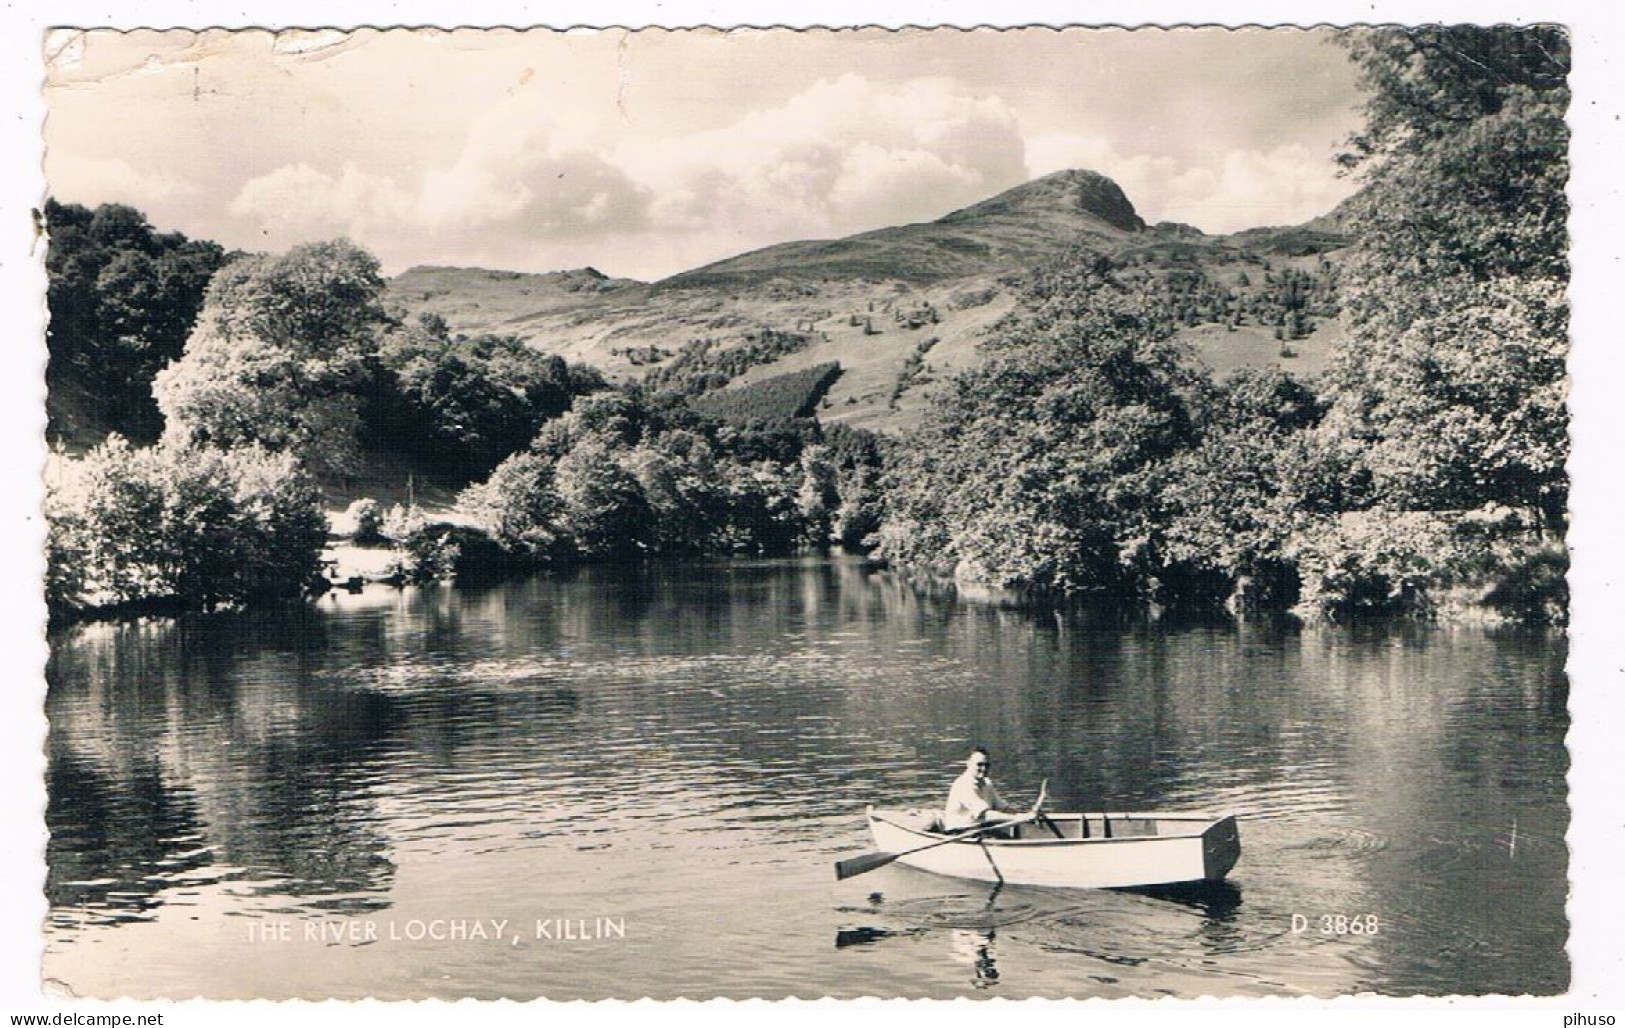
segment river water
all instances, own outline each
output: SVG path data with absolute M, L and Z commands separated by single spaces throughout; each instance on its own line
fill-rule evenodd
M 77 627 L 55 636 L 48 678 L 49 908 L 44 974 L 62 989 L 102 997 L 497 997 L 1140 996 L 1557 993 L 1568 985 L 1565 643 L 1560 636 L 1388 625 L 1349 628 L 1136 622 L 1103 614 L 1018 611 L 924 596 L 857 562 L 808 559 L 471 588 L 374 589 L 272 616 L 213 615 Z M 1243 857 L 1224 886 L 1174 895 L 987 887 L 893 865 L 837 883 L 832 862 L 868 849 L 862 806 L 936 804 L 974 742 L 992 749 L 995 778 L 1010 799 L 1026 802 L 1047 776 L 1054 810 L 1208 810 L 1240 814 Z

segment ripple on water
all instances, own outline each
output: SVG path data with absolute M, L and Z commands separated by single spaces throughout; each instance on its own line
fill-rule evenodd
M 450 590 L 372 611 L 324 610 L 309 636 L 153 635 L 54 649 L 52 708 L 53 939 L 114 941 L 121 960 L 56 967 L 74 980 L 141 976 L 173 995 L 216 980 L 199 956 L 123 943 L 110 925 L 162 917 L 164 906 L 207 902 L 229 917 L 461 911 L 630 912 L 661 950 L 622 948 L 585 962 L 471 959 L 466 951 L 426 949 L 363 983 L 384 995 L 704 993 L 951 993 L 994 983 L 1012 995 L 1464 990 L 1563 981 L 1562 706 L 1546 683 L 1560 661 L 1548 647 L 1517 651 L 1530 669 L 1489 660 L 1509 648 L 1480 637 L 1367 642 L 1330 629 L 1249 645 L 1245 630 L 1103 629 L 918 604 L 853 583 L 848 591 L 756 588 L 769 580 L 807 583 L 795 569 L 750 574 L 738 590 L 701 585 L 642 606 L 643 592 L 595 584 L 533 583 L 483 592 Z M 861 806 L 939 801 L 969 738 L 995 746 L 1001 785 L 1020 795 L 1048 775 L 1053 795 L 1112 796 L 1115 808 L 1240 813 L 1244 851 L 1231 888 L 1194 896 L 987 890 L 897 867 L 876 872 L 873 886 L 832 883 L 829 859 L 867 848 Z M 1292 914 L 1375 909 L 1394 931 L 1368 947 L 1290 935 Z M 293 970 L 288 990 L 319 995 L 337 973 L 318 961 Z M 865 906 L 868 888 L 898 890 Z M 256 959 L 241 949 L 208 959 Z

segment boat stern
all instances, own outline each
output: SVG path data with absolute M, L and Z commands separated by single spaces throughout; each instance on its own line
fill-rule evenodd
M 1203 878 L 1212 881 L 1223 879 L 1238 861 L 1241 850 L 1238 825 L 1235 816 L 1227 816 L 1209 826 L 1202 834 Z

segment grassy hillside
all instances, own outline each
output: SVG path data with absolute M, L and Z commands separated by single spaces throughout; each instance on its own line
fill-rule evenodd
M 1184 331 L 1200 358 L 1221 374 L 1238 367 L 1278 364 L 1306 374 L 1320 370 L 1335 328 L 1327 317 L 1309 317 L 1301 339 L 1276 340 L 1274 325 L 1258 321 L 1278 308 L 1279 287 L 1266 281 L 1291 270 L 1324 282 L 1344 240 L 1326 225 L 1260 229 L 1218 238 L 1175 223 L 1147 227 L 1115 184 L 1095 173 L 1075 171 L 1050 175 L 929 223 L 883 229 L 839 240 L 791 242 L 761 249 L 650 284 L 611 278 L 591 269 L 535 275 L 477 269 L 414 268 L 389 283 L 392 302 L 405 311 L 439 313 L 454 332 L 510 334 L 549 354 L 593 365 L 618 381 L 638 381 L 678 362 L 685 348 L 704 347 L 713 353 L 758 346 L 763 335 L 804 335 L 806 343 L 764 365 L 740 361 L 730 383 L 739 386 L 835 361 L 843 372 L 818 405 L 820 418 L 883 431 L 901 430 L 916 422 L 934 383 L 975 361 L 977 340 L 1013 305 L 1012 286 L 1027 269 L 1079 245 L 1114 255 L 1147 276 L 1196 280 L 1195 291 L 1174 296 L 1192 322 Z M 1213 312 L 1227 293 L 1244 316 L 1221 320 Z

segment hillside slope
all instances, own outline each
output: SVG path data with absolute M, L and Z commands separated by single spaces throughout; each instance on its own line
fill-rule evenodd
M 862 277 L 924 283 L 997 272 L 1060 254 L 1071 246 L 1092 243 L 1112 249 L 1126 236 L 1144 231 L 1146 227 L 1116 183 L 1094 172 L 1073 170 L 1054 173 L 928 223 L 885 228 L 835 240 L 789 242 L 761 249 L 667 278 L 661 286 L 742 285 L 780 277 L 831 279 Z
M 881 229 L 835 240 L 789 242 L 752 251 L 650 284 L 610 278 L 592 269 L 532 275 L 482 269 L 414 268 L 390 282 L 391 299 L 404 311 L 438 313 L 456 332 L 514 335 L 549 353 L 594 365 L 619 380 L 638 380 L 662 368 L 697 368 L 689 389 L 714 386 L 719 376 L 741 384 L 834 361 L 843 373 L 821 402 L 820 417 L 883 430 L 903 429 L 917 419 L 933 382 L 976 361 L 976 342 L 1014 303 L 1013 286 L 1027 269 L 1079 246 L 1114 255 L 1141 274 L 1164 280 L 1199 356 L 1218 370 L 1276 362 L 1310 374 L 1325 363 L 1328 312 L 1299 318 L 1295 338 L 1277 338 L 1283 304 L 1312 305 L 1333 277 L 1344 240 L 1331 218 L 1309 226 L 1256 229 L 1226 237 L 1208 236 L 1189 226 L 1167 223 L 1148 227 L 1116 183 L 1092 171 L 1059 171 L 926 223 Z

